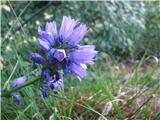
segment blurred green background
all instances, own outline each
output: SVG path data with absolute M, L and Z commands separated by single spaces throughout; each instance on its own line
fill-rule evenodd
M 95 44 L 97 49 L 106 53 L 114 57 L 118 56 L 123 58 L 124 57 L 132 57 L 137 58 L 138 56 L 142 56 L 146 51 L 150 56 L 150 54 L 159 56 L 160 50 L 160 16 L 159 1 L 151 2 L 135 2 L 123 1 L 117 2 L 113 1 L 101 2 L 47 2 L 43 1 L 43 2 L 31 2 L 23 13 L 24 8 L 28 5 L 28 2 L 11 2 L 13 8 L 15 13 L 12 10 L 6 2 L 2 2 L 2 40 L 4 40 L 4 37 L 12 25 L 13 26 L 10 32 L 11 36 L 14 31 L 17 35 L 13 37 L 18 37 L 18 30 L 23 31 L 23 37 L 20 41 L 33 41 L 33 36 L 36 37 L 37 35 L 37 26 L 39 25 L 44 26 L 45 22 L 55 20 L 60 23 L 63 15 L 70 16 L 86 24 L 90 29 L 89 33 L 83 43 Z M 20 15 L 17 23 L 16 20 L 15 14 Z M 23 30 L 21 27 L 20 22 L 22 24 Z M 10 39 L 10 34 L 7 39 Z M 3 45 L 6 46 L 5 42 Z M 8 7 L 5 7 L 6 4 Z M 17 24 L 14 24 L 16 21 Z M 19 13 L 23 12 L 22 14 Z

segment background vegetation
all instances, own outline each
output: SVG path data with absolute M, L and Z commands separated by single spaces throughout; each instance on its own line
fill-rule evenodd
M 21 2 L 20 1 L 14 2 L 7 1 L 9 2 L 2 2 L 1 9 L 2 13 L 1 18 L 1 62 L 0 66 L 1 72 L 1 84 L 2 88 L 6 83 L 11 83 L 13 79 L 22 75 L 26 75 L 29 80 L 34 79 L 33 73 L 30 73 L 28 69 L 31 64 L 27 56 L 30 51 L 38 51 L 37 46 L 35 43 L 37 35 L 37 28 L 39 25 L 44 27 L 46 21 L 56 20 L 59 26 L 63 15 L 70 16 L 86 24 L 91 29 L 81 44 L 94 44 L 99 52 L 95 66 L 88 66 L 89 69 L 86 78 L 81 82 L 74 78 L 70 77 L 65 77 L 65 85 L 64 92 L 58 92 L 56 98 L 54 92 L 50 91 L 51 96 L 46 100 L 42 99 L 40 92 L 35 86 L 27 87 L 20 92 L 22 101 L 21 105 L 17 106 L 12 98 L 2 98 L 2 120 L 11 120 L 15 119 L 22 120 L 28 120 L 33 119 L 38 120 L 49 119 L 66 120 L 70 119 L 81 120 L 126 119 L 160 119 L 160 86 L 160 68 L 158 60 L 160 56 L 160 1 L 148 2 L 138 2 L 121 1 L 117 2 L 113 1 L 101 2 L 53 2 L 35 2 L 31 1 Z

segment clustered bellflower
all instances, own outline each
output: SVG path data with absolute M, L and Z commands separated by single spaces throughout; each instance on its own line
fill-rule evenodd
M 86 64 L 93 64 L 95 59 L 95 54 L 96 56 L 97 52 L 94 45 L 81 45 L 79 44 L 80 42 L 84 37 L 88 31 L 87 25 L 83 24 L 82 24 L 78 21 L 69 17 L 63 16 L 62 22 L 59 30 L 58 31 L 57 26 L 55 21 L 49 22 L 47 22 L 45 26 L 45 30 L 42 30 L 41 27 L 38 27 L 38 33 L 39 35 L 37 39 L 37 43 L 40 49 L 40 53 L 30 53 L 29 57 L 32 62 L 32 64 L 29 70 L 33 70 L 36 64 L 40 65 L 41 69 L 39 73 L 42 77 L 43 78 L 40 82 L 40 87 L 42 94 L 44 98 L 48 98 L 48 94 L 47 87 L 49 87 L 53 90 L 55 90 L 59 88 L 59 87 L 63 88 L 64 83 L 62 77 L 62 73 L 72 75 L 80 79 L 82 79 L 86 74 L 86 68 L 87 70 Z M 13 83 L 13 86 L 18 86 L 16 85 L 21 84 L 21 81 L 18 81 L 18 84 Z

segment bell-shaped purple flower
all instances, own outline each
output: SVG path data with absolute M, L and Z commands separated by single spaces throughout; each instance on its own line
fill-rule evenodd
M 52 34 L 51 30 L 50 32 L 51 27 L 50 25 L 49 27 L 50 23 L 47 23 L 46 26 L 46 31 L 42 31 L 40 27 L 38 27 L 39 37 L 39 39 L 44 40 L 42 41 L 48 42 L 49 45 L 54 45 L 55 41 L 54 34 Z M 38 40 L 37 42 L 39 42 Z
M 95 63 L 94 62 L 95 55 L 97 54 L 97 51 L 94 50 L 94 46 L 90 45 L 83 45 L 85 46 L 80 46 L 79 49 L 75 50 L 75 51 L 68 54 L 68 59 L 76 63 L 91 64 Z
M 38 44 L 41 49 L 47 52 L 48 51 L 50 50 L 50 43 L 40 38 L 38 38 L 37 41 Z
M 47 22 L 45 27 L 45 31 L 52 34 L 55 40 L 58 36 L 56 35 L 58 35 L 56 23 L 55 21 L 51 22 Z
M 59 61 L 59 62 L 63 61 L 66 57 L 66 54 L 64 49 L 57 49 L 54 54 L 53 57 Z
M 31 61 L 38 64 L 45 64 L 47 62 L 45 60 L 40 54 L 36 53 L 30 53 L 29 58 L 31 59 L 29 60 L 33 60 Z
M 63 18 L 59 32 L 60 38 L 66 39 L 72 34 L 73 30 L 78 23 L 78 22 L 70 17 L 63 16 Z
M 75 43 L 73 44 L 77 43 L 76 44 L 80 42 L 80 40 L 82 40 L 84 36 L 85 36 L 88 31 L 88 29 L 86 25 L 82 25 L 81 23 L 81 25 L 75 28 L 72 33 L 69 37 L 70 38 L 68 38 L 70 43 Z
M 67 73 L 69 73 L 78 78 L 82 79 L 86 74 L 86 68 L 84 68 L 81 64 L 71 63 L 69 64 L 68 64 L 66 69 L 68 69 Z
M 15 88 L 19 87 L 20 86 L 26 82 L 27 80 L 26 76 L 21 76 L 23 77 L 20 77 L 16 79 L 12 82 L 12 87 Z
M 21 99 L 20 101 L 20 96 L 16 94 L 14 94 L 12 95 L 15 100 L 17 105 L 20 105 Z

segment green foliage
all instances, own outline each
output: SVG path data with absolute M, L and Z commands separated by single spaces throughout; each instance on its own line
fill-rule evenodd
M 146 51 L 147 53 L 147 54 L 160 56 L 160 16 L 159 1 L 155 1 L 153 2 L 146 2 L 145 7 L 146 5 L 146 10 L 144 18 L 145 18 L 145 27 L 146 27 L 143 33 L 143 35 L 140 40 L 136 42 L 136 46 L 135 51 L 138 53 L 144 52 Z M 146 47 L 147 48 L 147 52 L 146 49 Z
M 16 13 L 19 15 L 26 5 L 30 4 L 26 11 L 21 16 L 19 20 L 22 24 L 26 22 L 27 26 L 23 28 L 25 33 L 33 36 L 37 36 L 37 26 L 40 25 L 44 26 L 46 21 L 55 20 L 60 24 L 63 15 L 71 16 L 74 18 L 78 19 L 89 27 L 89 33 L 82 43 L 90 43 L 90 44 L 94 43 L 99 51 L 105 52 L 113 57 L 120 56 L 120 57 L 135 56 L 135 53 L 139 54 L 144 51 L 147 47 L 153 54 L 159 51 L 160 47 L 159 46 L 159 16 L 158 1 L 152 2 L 141 2 L 119 1 L 93 2 L 73 2 L 75 1 L 67 2 L 55 2 L 44 11 L 41 11 L 38 15 L 33 15 L 44 7 L 50 2 L 43 2 L 32 2 L 29 4 L 29 2 L 11 2 Z M 10 28 L 10 24 L 15 22 L 15 19 L 12 13 L 10 18 L 8 13 L 2 11 L 2 27 L 5 29 L 2 29 L 2 36 Z M 14 27 L 15 29 L 18 27 L 21 29 L 20 25 L 14 24 L 12 31 L 15 32 Z M 6 20 L 10 20 L 8 24 L 4 24 Z M 31 17 L 31 19 L 27 19 Z M 150 44 L 150 46 L 147 45 Z

